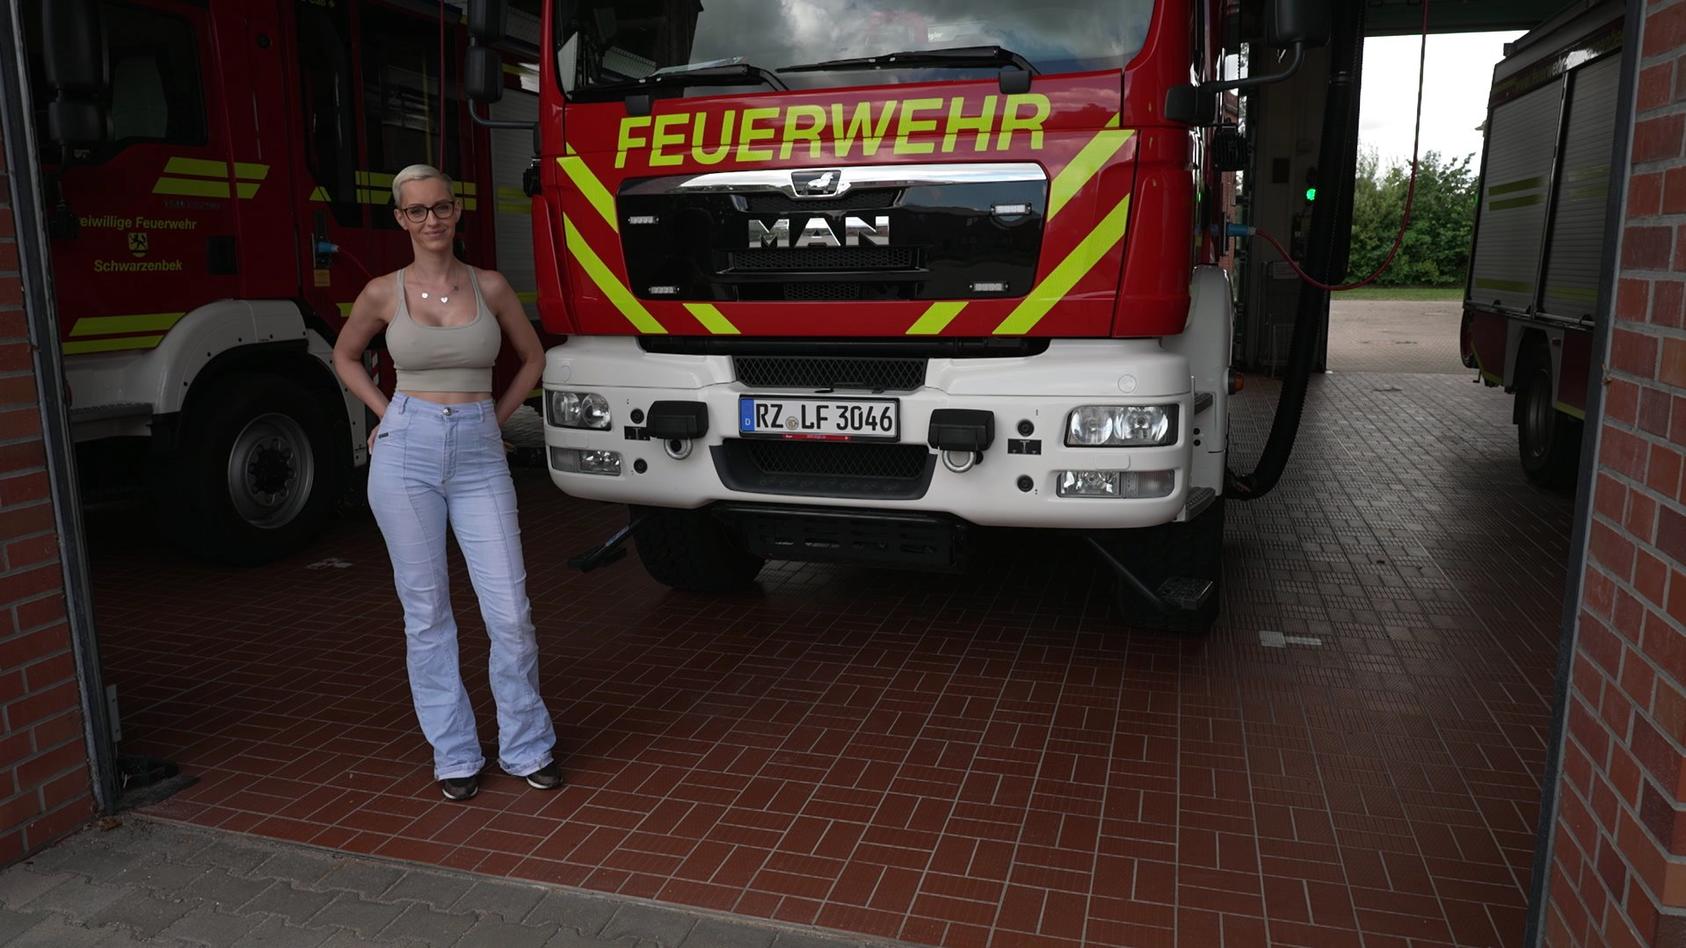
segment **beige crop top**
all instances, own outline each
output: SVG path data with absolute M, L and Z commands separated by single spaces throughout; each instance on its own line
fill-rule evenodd
M 394 316 L 386 331 L 386 345 L 396 371 L 396 389 L 406 391 L 437 392 L 491 392 L 493 367 L 501 346 L 501 331 L 498 323 L 485 304 L 473 268 L 469 267 L 469 278 L 475 297 L 476 314 L 471 322 L 462 326 L 436 327 L 417 323 L 409 314 L 402 270 L 396 273 L 398 302 Z

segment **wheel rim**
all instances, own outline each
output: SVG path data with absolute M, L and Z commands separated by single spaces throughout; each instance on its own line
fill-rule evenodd
M 1549 452 L 1554 425 L 1555 408 L 1550 402 L 1550 377 L 1545 372 L 1535 372 L 1530 377 L 1521 423 L 1523 427 L 1523 443 L 1530 460 L 1543 461 Z
M 269 412 L 252 419 L 234 440 L 227 467 L 227 484 L 230 497 L 239 516 L 249 524 L 264 529 L 279 528 L 293 521 L 308 502 L 314 483 L 314 455 L 310 440 L 301 425 L 290 416 Z

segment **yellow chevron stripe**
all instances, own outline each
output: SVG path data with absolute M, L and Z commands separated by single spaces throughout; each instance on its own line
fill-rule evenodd
M 582 195 L 598 212 L 611 228 L 618 233 L 619 229 L 614 200 L 612 196 L 581 158 L 574 156 L 558 157 L 560 165 Z
M 564 215 L 565 239 L 567 247 L 599 289 L 611 302 L 640 332 L 652 334 L 665 334 L 666 330 L 619 280 L 589 245 L 568 216 Z
M 161 177 L 156 182 L 153 193 L 160 195 L 224 198 L 231 196 L 228 181 L 219 181 Z
M 330 199 L 325 187 L 318 186 L 313 191 L 309 199 L 314 202 L 328 203 Z
M 76 321 L 71 332 L 71 337 L 112 335 L 162 331 L 166 332 L 184 317 L 185 313 L 155 313 L 81 318 Z
M 710 304 L 693 304 L 689 303 L 684 306 L 707 329 L 713 334 L 722 335 L 737 335 L 741 333 L 718 308 Z
M 536 303 L 539 295 L 537 291 L 520 291 L 515 294 L 519 301 L 525 304 L 529 304 Z
M 1039 284 L 1022 300 L 993 332 L 998 335 L 1022 334 L 1031 331 L 1050 310 L 1121 240 L 1126 232 L 1130 199 L 1127 195 L 1074 250 Z
M 165 175 L 175 174 L 211 178 L 227 178 L 229 174 L 229 167 L 227 163 L 220 161 L 182 157 L 174 157 L 167 160 L 164 170 Z
M 253 182 L 240 181 L 236 183 L 236 190 L 239 198 L 244 199 L 249 199 L 255 196 L 260 187 L 260 184 Z
M 154 349 L 163 339 L 164 335 L 150 335 L 68 342 L 63 345 L 63 353 L 70 355 L 140 349 Z
M 957 317 L 967 304 L 963 301 L 934 302 L 913 326 L 907 330 L 907 335 L 938 335 Z
M 1051 185 L 1047 218 L 1051 221 L 1085 185 L 1089 183 L 1134 134 L 1132 130 L 1118 130 L 1119 115 L 1114 114 L 1108 123 L 1108 127 L 1097 134 L 1055 178 Z
M 271 166 L 265 164 L 236 162 L 234 166 L 234 175 L 237 179 L 261 181 L 266 179 Z

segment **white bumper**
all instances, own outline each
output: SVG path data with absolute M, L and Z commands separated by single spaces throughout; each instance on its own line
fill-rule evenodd
M 716 456 L 737 434 L 739 395 L 812 395 L 813 391 L 750 389 L 738 382 L 730 356 L 646 354 L 631 337 L 575 337 L 548 352 L 544 389 L 596 393 L 610 401 L 614 421 L 607 432 L 545 426 L 546 448 L 620 452 L 623 462 L 619 476 L 562 472 L 550 463 L 551 478 L 565 493 L 585 499 L 672 508 L 699 508 L 719 501 L 947 514 L 984 526 L 1103 529 L 1147 527 L 1179 519 L 1189 498 L 1195 456 L 1221 455 L 1224 432 L 1210 407 L 1197 414 L 1190 364 L 1183 355 L 1165 351 L 1156 340 L 1056 340 L 1039 356 L 1006 358 L 931 358 L 924 388 L 898 394 L 901 444 L 925 445 L 932 412 L 938 409 L 978 409 L 994 413 L 994 442 L 975 467 L 958 474 L 938 462 L 923 495 L 914 500 L 735 491 L 722 479 Z M 1067 414 L 1077 406 L 1100 404 L 1177 404 L 1179 436 L 1169 447 L 1075 448 L 1063 444 Z M 1058 471 L 1066 470 L 1175 471 L 1175 486 L 1170 496 L 1148 499 L 1064 498 L 1057 494 Z M 708 432 L 682 460 L 670 457 L 662 442 L 628 437 L 634 411 L 646 411 L 654 401 L 704 402 L 708 410 Z M 1011 441 L 1037 441 L 1040 453 L 1013 453 Z M 1021 421 L 1034 428 L 1028 437 L 1020 434 Z

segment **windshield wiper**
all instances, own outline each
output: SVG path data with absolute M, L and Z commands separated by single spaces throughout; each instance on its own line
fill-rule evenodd
M 788 85 L 772 70 L 742 61 L 716 61 L 661 68 L 642 78 L 590 86 L 576 91 L 575 98 L 586 100 L 626 95 L 629 114 L 648 114 L 652 102 L 647 90 L 701 86 L 732 86 L 744 84 L 744 80 L 752 80 L 779 91 L 788 91 Z
M 1000 78 L 1002 91 L 1007 93 L 1028 91 L 1031 77 L 1039 72 L 1034 65 L 1021 54 L 1000 46 L 974 46 L 893 52 L 875 56 L 848 58 L 783 67 L 779 72 L 788 73 L 940 67 L 959 68 L 989 66 L 1002 66 Z

